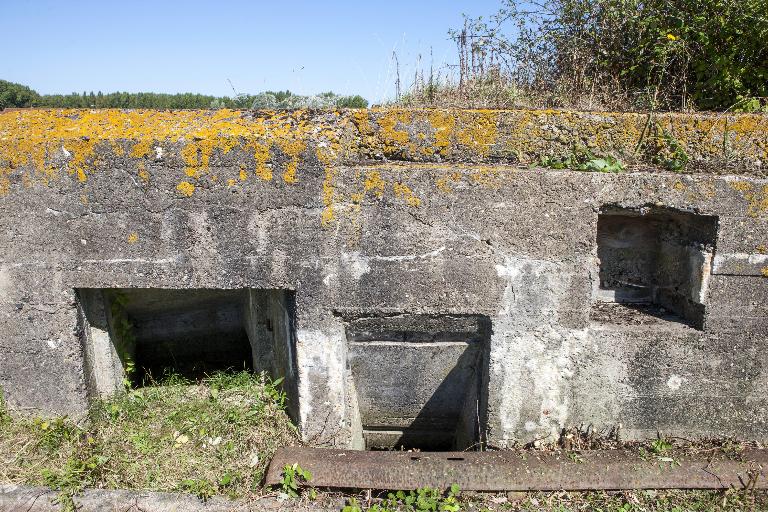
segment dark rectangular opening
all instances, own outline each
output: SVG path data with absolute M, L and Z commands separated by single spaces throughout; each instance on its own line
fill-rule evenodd
M 369 450 L 417 449 L 424 451 L 461 450 L 480 445 L 485 433 L 487 394 L 487 353 L 491 330 L 490 318 L 479 315 L 404 315 L 354 318 L 347 322 L 347 337 L 349 344 L 349 364 L 355 385 L 364 445 Z
M 107 291 L 112 315 L 121 315 L 113 321 L 128 321 L 135 344 L 134 350 L 136 371 L 133 377 L 137 384 L 172 372 L 190 378 L 199 378 L 216 371 L 254 370 L 251 345 L 245 328 L 243 303 L 245 298 L 245 290 L 203 290 L 123 289 Z
M 718 221 L 716 217 L 665 208 L 648 208 L 636 209 L 606 208 L 598 215 L 597 234 L 597 248 L 599 263 L 599 288 L 596 292 L 596 301 L 620 303 L 652 315 L 672 317 L 698 328 L 703 325 L 707 289 L 715 247 Z
M 127 379 L 135 385 L 151 385 L 167 374 L 176 374 L 196 380 L 217 371 L 264 371 L 274 379 L 285 378 L 284 387 L 289 395 L 289 411 L 294 418 L 298 404 L 290 398 L 296 397 L 294 319 L 295 315 L 295 296 L 292 291 L 249 289 L 79 288 L 77 292 L 89 393 L 96 397 L 106 396 L 122 388 Z

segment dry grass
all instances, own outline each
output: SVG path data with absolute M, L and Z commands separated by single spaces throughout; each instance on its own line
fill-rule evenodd
M 416 108 L 459 108 L 482 109 L 530 109 L 553 108 L 587 111 L 626 111 L 645 110 L 646 108 L 628 95 L 605 88 L 583 92 L 558 88 L 551 91 L 520 86 L 510 77 L 493 70 L 483 75 L 477 75 L 456 79 L 449 74 L 441 75 L 429 81 L 418 80 L 394 103 L 400 106 Z

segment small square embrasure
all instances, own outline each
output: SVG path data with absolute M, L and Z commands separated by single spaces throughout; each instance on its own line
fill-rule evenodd
M 599 261 L 599 287 L 596 291 L 597 301 L 658 306 L 672 313 L 681 320 L 698 328 L 702 327 L 707 289 L 715 247 L 718 221 L 717 217 L 697 214 L 670 209 L 631 209 L 609 208 L 599 214 L 597 229 L 597 249 Z

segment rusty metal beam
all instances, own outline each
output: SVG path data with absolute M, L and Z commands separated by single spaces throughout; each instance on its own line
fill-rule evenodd
M 745 488 L 768 489 L 768 450 L 748 450 L 736 458 L 729 458 L 722 454 L 674 454 L 666 456 L 641 455 L 636 451 L 608 450 L 583 451 L 579 453 L 520 451 L 472 452 L 383 452 L 290 447 L 278 450 L 269 467 L 266 479 L 268 485 L 280 484 L 283 466 L 296 463 L 313 474 L 311 485 L 326 488 L 397 490 L 422 487 L 445 488 L 456 482 L 462 490 L 485 491 L 668 489 L 712 489 Z

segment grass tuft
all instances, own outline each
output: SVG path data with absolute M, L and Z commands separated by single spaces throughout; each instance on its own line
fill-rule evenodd
M 205 499 L 215 494 L 237 497 L 251 497 L 263 493 L 261 483 L 268 463 L 278 447 L 298 443 L 298 436 L 285 411 L 286 397 L 278 383 L 265 376 L 244 372 L 216 373 L 199 382 L 194 382 L 175 375 L 166 377 L 155 385 L 134 389 L 94 404 L 84 425 L 77 425 L 65 417 L 52 419 L 34 418 L 11 418 L 3 406 L 0 412 L 0 481 L 21 484 L 46 485 L 61 491 L 61 504 L 67 511 L 72 496 L 85 487 L 122 488 L 191 492 Z

